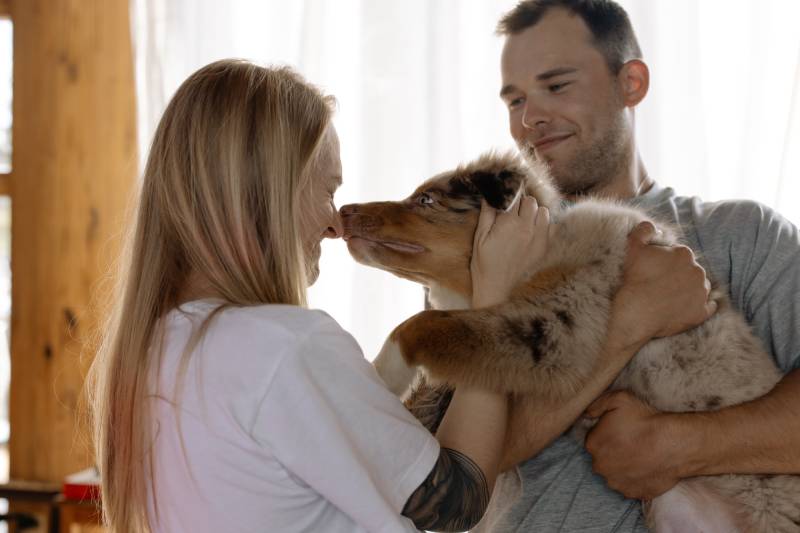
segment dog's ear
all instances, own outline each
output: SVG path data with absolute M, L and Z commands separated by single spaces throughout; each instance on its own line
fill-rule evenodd
M 483 171 L 477 171 L 469 176 L 469 180 L 475 188 L 483 197 L 492 208 L 506 210 L 515 200 L 522 184 L 523 175 L 507 169 L 498 173 L 494 173 Z

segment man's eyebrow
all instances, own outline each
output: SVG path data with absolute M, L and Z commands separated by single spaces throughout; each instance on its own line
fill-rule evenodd
M 510 84 L 502 87 L 501 92 L 500 90 L 499 96 L 502 98 L 510 93 L 514 92 L 518 90 L 515 86 L 514 86 Z
M 578 69 L 573 67 L 560 67 L 541 73 L 536 76 L 536 81 L 543 81 L 566 74 L 570 74 L 578 71 Z M 509 84 L 502 87 L 499 96 L 502 98 L 508 95 L 508 94 L 519 90 L 513 84 Z
M 555 77 L 566 74 L 577 72 L 578 68 L 568 67 L 559 67 L 542 73 L 537 75 L 536 78 L 539 81 L 544 81 L 549 79 Z

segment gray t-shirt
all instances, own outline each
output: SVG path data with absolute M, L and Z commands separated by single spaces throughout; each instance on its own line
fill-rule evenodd
M 740 310 L 784 373 L 800 368 L 800 236 L 796 227 L 771 209 L 752 201 L 732 201 L 705 203 L 698 198 L 678 197 L 671 188 L 656 187 L 630 202 L 644 209 L 660 220 L 675 224 L 682 229 L 685 243 L 693 249 L 710 277 L 728 286 L 733 304 Z M 539 533 L 560 532 L 625 533 L 646 531 L 639 502 L 627 499 L 607 486 L 603 478 L 591 471 L 591 458 L 582 446 L 568 436 L 562 436 L 538 455 L 519 466 L 523 491 L 509 509 L 493 517 L 494 532 L 533 531 Z

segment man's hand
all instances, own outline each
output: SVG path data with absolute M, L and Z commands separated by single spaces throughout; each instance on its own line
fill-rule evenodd
M 585 408 L 603 392 L 640 348 L 654 337 L 675 334 L 701 323 L 715 312 L 717 304 L 708 301 L 709 286 L 704 271 L 695 261 L 690 251 L 683 247 L 674 248 L 647 244 L 657 233 L 652 223 L 646 222 L 636 227 L 629 236 L 623 283 L 614 299 L 608 333 L 599 362 L 591 378 L 581 388 L 576 395 L 558 406 L 542 402 L 527 402 L 517 405 L 512 414 L 512 426 L 532 428 L 529 433 L 513 432 L 513 439 L 508 443 L 503 466 L 508 468 L 538 453 L 578 418 Z M 630 453 L 646 455 L 649 451 L 637 446 L 628 446 Z M 602 432 L 595 434 L 599 446 L 604 441 Z M 616 458 L 621 463 L 629 459 L 624 454 Z M 643 458 L 642 465 L 650 465 Z M 623 469 L 614 467 L 616 472 Z
M 634 228 L 629 237 L 622 284 L 614 299 L 609 333 L 610 345 L 606 356 L 629 358 L 651 339 L 677 334 L 701 324 L 716 312 L 717 303 L 708 300 L 710 286 L 703 268 L 697 264 L 690 249 L 682 246 L 668 247 L 649 244 L 656 235 L 656 228 L 648 221 Z M 587 436 L 586 447 L 593 458 L 594 470 L 605 478 L 610 487 L 631 498 L 651 499 L 670 489 L 684 476 L 681 471 L 683 454 L 682 444 L 673 431 L 671 414 L 658 413 L 628 393 L 619 391 L 601 396 L 586 410 L 586 415 L 600 420 Z
M 634 228 L 629 237 L 622 284 L 614 300 L 612 325 L 621 329 L 620 333 L 633 345 L 642 345 L 651 339 L 673 335 L 699 325 L 715 313 L 717 306 L 716 302 L 708 300 L 710 286 L 703 268 L 697 264 L 690 249 L 684 246 L 665 247 L 648 244 L 656 234 L 656 228 L 649 222 L 645 222 Z
M 605 478 L 609 487 L 629 498 L 651 499 L 669 490 L 683 477 L 679 469 L 681 443 L 670 435 L 669 425 L 664 423 L 666 415 L 654 410 L 624 390 L 604 394 L 588 407 L 585 414 L 591 418 L 599 418 L 597 424 L 588 434 L 585 446 L 593 459 L 593 470 Z

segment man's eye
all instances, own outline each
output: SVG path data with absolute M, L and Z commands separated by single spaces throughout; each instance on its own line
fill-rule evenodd
M 553 84 L 548 86 L 548 90 L 551 92 L 558 92 L 570 84 L 570 82 L 564 82 L 566 83 Z
M 522 97 L 518 97 L 508 102 L 508 108 L 513 109 L 519 106 L 524 102 L 524 98 Z
M 427 194 L 423 194 L 418 197 L 418 203 L 422 205 L 429 205 L 434 203 L 434 199 L 429 195 Z

